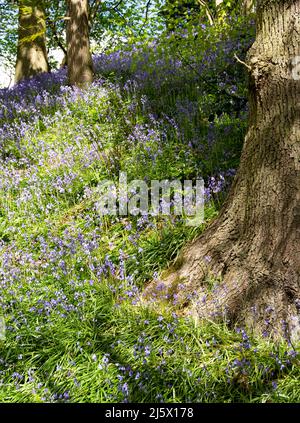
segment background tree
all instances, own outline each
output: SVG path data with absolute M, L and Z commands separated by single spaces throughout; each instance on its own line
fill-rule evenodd
M 91 83 L 93 80 L 93 64 L 90 50 L 89 27 L 89 23 L 88 0 L 67 0 L 68 11 L 67 30 L 66 28 L 67 38 L 67 52 L 68 74 L 68 80 L 71 85 L 75 85 L 82 86 Z
M 25 78 L 28 78 L 42 72 L 48 72 L 49 70 L 46 43 L 46 30 L 45 11 L 43 2 L 38 2 L 35 0 L 20 0 L 18 4 L 19 8 L 18 35 L 17 58 L 15 72 L 15 83 Z
M 183 280 L 192 291 L 198 290 L 201 299 L 192 306 L 197 316 L 213 318 L 219 315 L 226 316 L 230 322 L 243 322 L 261 329 L 267 324 L 277 333 L 287 330 L 290 335 L 299 337 L 300 279 L 300 115 L 299 103 L 300 89 L 299 74 L 293 68 L 293 62 L 299 58 L 299 41 L 300 21 L 294 18 L 300 14 L 300 1 L 277 1 L 259 0 L 257 6 L 257 31 L 256 40 L 248 54 L 247 65 L 249 72 L 250 115 L 248 132 L 244 144 L 240 167 L 227 200 L 219 215 L 202 236 L 186 249 L 166 283 L 178 285 L 178 280 Z M 220 281 L 218 289 L 213 296 L 205 287 L 207 278 L 212 275 Z
M 254 10 L 254 6 L 255 2 L 254 0 L 243 0 L 242 3 L 242 10 L 245 15 L 249 14 Z
M 89 5 L 89 17 L 90 37 L 94 42 L 97 51 L 103 51 L 103 48 L 114 46 L 119 42 L 126 37 L 127 39 L 137 37 L 141 38 L 150 34 L 154 35 L 159 27 L 161 31 L 162 19 L 156 14 L 164 0 L 145 0 L 141 2 L 137 0 L 107 0 L 104 2 L 97 0 L 90 0 Z M 45 13 L 46 23 L 46 32 L 48 55 L 47 59 L 52 69 L 55 69 L 59 64 L 52 54 L 53 51 L 61 50 L 66 57 L 67 49 L 65 32 L 66 28 L 67 1 L 63 0 L 58 0 L 54 2 L 47 0 L 40 2 L 37 0 L 31 0 L 32 4 L 41 5 Z M 15 0 L 0 0 L 0 17 L 3 24 L 0 30 L 0 51 L 1 65 L 8 66 L 9 72 L 14 73 L 17 52 L 18 38 L 18 14 L 19 10 L 18 6 L 19 2 Z M 105 38 L 105 47 L 102 43 Z

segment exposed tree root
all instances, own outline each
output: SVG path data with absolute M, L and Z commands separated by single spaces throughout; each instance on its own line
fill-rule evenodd
M 248 53 L 247 62 L 249 71 L 249 128 L 246 136 L 239 169 L 227 200 L 219 216 L 198 240 L 186 247 L 181 257 L 163 278 L 164 286 L 159 287 L 166 298 L 182 308 L 183 312 L 191 312 L 195 317 L 209 319 L 225 318 L 229 324 L 247 325 L 276 337 L 284 335 L 290 339 L 300 339 L 300 139 L 300 80 L 291 72 L 291 59 L 299 56 L 299 25 L 300 2 L 270 2 L 260 1 L 257 7 L 257 29 L 256 40 Z M 147 298 L 158 298 L 157 287 L 153 281 L 144 292 Z

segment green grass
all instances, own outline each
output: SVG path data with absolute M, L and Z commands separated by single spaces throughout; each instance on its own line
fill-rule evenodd
M 240 334 L 228 330 L 227 326 L 208 323 L 197 327 L 190 319 L 177 318 L 164 311 L 160 314 L 144 307 L 134 306 L 124 302 L 118 306 L 108 286 L 95 284 L 92 294 L 89 288 L 85 290 L 87 302 L 82 317 L 70 314 L 63 322 L 55 316 L 37 335 L 18 328 L 19 340 L 10 340 L 10 348 L 1 354 L 6 364 L 1 375 L 6 382 L 1 390 L 0 397 L 1 402 L 32 402 L 53 401 L 53 392 L 65 396 L 61 401 L 68 400 L 79 402 L 108 402 L 128 400 L 134 402 L 272 402 L 299 401 L 299 359 L 290 357 L 285 344 L 274 345 L 265 339 L 251 339 L 251 346 L 245 347 Z M 25 376 L 19 381 L 11 374 L 12 370 Z M 279 385 L 274 389 L 275 382 Z
M 117 179 L 119 170 L 127 171 L 128 177 L 157 179 L 193 177 L 202 156 L 192 148 L 187 155 L 182 153 L 188 147 L 170 131 L 163 140 L 159 127 L 152 127 L 139 109 L 134 116 L 129 112 L 125 101 L 112 89 L 95 87 L 85 97 L 69 103 L 59 116 L 51 115 L 46 125 L 35 127 L 23 137 L 18 159 L 1 166 L 1 176 L 7 187 L 1 191 L 0 238 L 1 291 L 0 301 L 7 327 L 6 340 L 0 342 L 0 402 L 284 402 L 298 402 L 300 397 L 299 370 L 299 348 L 283 341 L 279 343 L 211 322 L 196 324 L 191 317 L 180 317 L 176 305 L 169 307 L 157 303 L 146 306 L 138 300 L 145 283 L 156 277 L 174 261 L 184 245 L 202 232 L 205 225 L 195 228 L 186 226 L 181 219 L 154 217 L 144 220 L 139 217 L 100 217 L 95 210 L 96 195 L 94 190 L 98 183 L 107 178 Z M 223 139 L 216 143 L 203 168 L 209 173 L 221 159 Z M 205 210 L 206 224 L 217 215 L 222 198 L 217 197 L 215 202 L 207 203 Z M 150 127 L 153 131 L 145 143 L 127 140 L 138 123 L 146 138 Z M 236 146 L 242 142 L 242 131 L 239 127 L 231 143 Z M 228 163 L 223 160 L 224 169 L 233 167 L 237 158 L 233 155 Z M 223 116 L 218 123 L 220 129 L 227 118 Z M 207 288 L 212 288 L 214 281 L 209 279 Z

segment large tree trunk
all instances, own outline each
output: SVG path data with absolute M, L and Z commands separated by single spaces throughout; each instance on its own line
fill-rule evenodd
M 19 16 L 18 41 L 17 58 L 15 72 L 15 82 L 17 83 L 23 79 L 31 77 L 39 73 L 48 72 L 49 68 L 47 56 L 46 41 L 45 31 L 46 33 L 45 12 L 42 3 L 35 0 L 21 0 L 19 3 Z
M 70 85 L 84 86 L 90 84 L 93 80 L 93 65 L 90 50 L 89 30 L 88 13 L 88 0 L 67 0 L 68 10 L 67 37 L 67 54 L 68 76 L 68 80 Z
M 248 55 L 250 103 L 249 129 L 245 140 L 240 167 L 226 202 L 218 217 L 192 245 L 188 246 L 165 280 L 170 293 L 176 292 L 183 302 L 183 306 L 192 309 L 196 317 L 213 319 L 219 316 L 226 317 L 229 322 L 243 324 L 271 333 L 275 336 L 285 334 L 295 338 L 300 336 L 299 312 L 300 306 L 300 79 L 295 64 L 300 54 L 300 0 L 288 1 L 278 1 L 260 0 L 257 9 L 257 38 Z M 187 292 L 197 294 L 197 298 L 191 301 L 185 300 Z M 211 274 L 220 279 L 217 286 L 212 287 Z M 153 293 L 153 283 L 146 292 Z

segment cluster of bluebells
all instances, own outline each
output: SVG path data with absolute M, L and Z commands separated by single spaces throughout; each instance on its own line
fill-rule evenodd
M 168 82 L 175 86 L 178 80 L 189 80 L 194 86 L 204 80 L 206 76 L 214 77 L 216 86 L 222 90 L 226 88 L 230 94 L 236 93 L 238 89 L 236 83 L 239 70 L 233 53 L 243 55 L 253 42 L 253 23 L 242 36 L 227 36 L 217 42 L 214 35 L 210 38 L 201 34 L 189 34 L 184 29 L 182 34 L 169 34 L 165 42 L 155 40 L 145 45 L 138 43 L 122 50 L 114 51 L 109 54 L 103 53 L 94 58 L 96 72 L 106 75 L 113 74 L 117 77 L 126 81 L 124 90 L 143 90 L 150 85 L 159 89 Z
M 64 69 L 50 74 L 46 73 L 36 76 L 35 78 L 24 80 L 13 87 L 0 90 L 0 120 L 1 124 L 0 131 L 0 146 L 2 154 L 7 150 L 7 145 L 12 142 L 19 146 L 21 140 L 25 135 L 39 119 L 42 113 L 48 113 L 55 110 L 60 100 L 59 92 L 66 83 L 66 71 Z
M 136 142 L 136 137 L 143 145 L 137 156 L 131 159 L 141 163 L 141 167 L 148 166 L 149 160 L 166 162 L 161 145 L 174 143 L 174 167 L 184 167 L 185 175 L 199 172 L 204 176 L 211 176 L 226 170 L 230 161 L 236 165 L 246 127 L 247 106 L 244 71 L 240 65 L 236 63 L 235 54 L 242 58 L 253 40 L 253 34 L 251 30 L 242 37 L 225 37 L 217 42 L 213 39 L 199 38 L 187 34 L 179 39 L 170 35 L 165 42 L 153 41 L 151 45 L 136 45 L 126 49 L 95 57 L 96 69 L 100 75 L 108 75 L 118 83 L 124 96 L 131 99 L 127 109 L 133 116 L 142 113 L 146 118 L 146 124 L 138 122 L 131 133 L 130 140 Z M 178 159 L 184 150 L 184 164 Z M 211 158 L 217 156 L 216 162 Z M 220 155 L 220 144 L 223 150 Z
M 66 86 L 66 69 L 35 77 L 9 89 L 0 90 L 0 147 L 2 154 L 0 162 L 0 306 L 6 318 L 7 342 L 11 348 L 13 359 L 0 358 L 0 384 L 10 383 L 18 392 L 29 390 L 32 399 L 51 402 L 69 402 L 86 392 L 86 381 L 79 369 L 96 374 L 105 390 L 104 400 L 129 402 L 135 398 L 136 392 L 159 403 L 172 398 L 176 390 L 173 385 L 179 381 L 195 400 L 203 385 L 206 391 L 198 398 L 215 399 L 218 383 L 214 381 L 209 368 L 199 365 L 202 351 L 214 352 L 214 359 L 221 362 L 222 358 L 217 338 L 203 339 L 195 344 L 190 331 L 191 343 L 182 331 L 183 321 L 174 313 L 168 318 L 162 313 L 137 320 L 138 334 L 133 333 L 129 342 L 119 328 L 111 333 L 102 332 L 101 321 L 109 332 L 113 323 L 104 320 L 112 300 L 113 318 L 122 320 L 127 329 L 125 307 L 141 305 L 141 285 L 147 236 L 159 239 L 165 226 L 171 231 L 176 228 L 177 220 L 153 218 L 150 213 L 139 217 L 99 216 L 96 211 L 93 189 L 98 182 L 108 177 L 117 178 L 120 170 L 127 171 L 130 178 L 152 179 L 205 177 L 206 201 L 212 201 L 228 189 L 235 172 L 230 163 L 232 156 L 224 152 L 223 165 L 219 167 L 212 159 L 221 141 L 240 138 L 242 122 L 235 109 L 242 96 L 242 80 L 233 59 L 233 53 L 242 51 L 250 41 L 247 36 L 242 40 L 229 41 L 225 39 L 197 54 L 186 49 L 182 58 L 173 52 L 155 42 L 148 51 L 141 47 L 94 57 L 97 78 L 91 87 L 84 91 Z M 157 284 L 150 300 L 154 306 L 158 299 L 166 300 L 176 308 L 182 295 L 187 302 L 195 299 L 196 292 L 185 292 L 185 287 L 178 286 L 180 293 L 168 291 L 156 274 Z M 249 358 L 242 356 L 228 363 L 228 380 L 232 381 L 239 368 L 247 375 L 253 371 Z M 238 354 L 248 354 L 253 348 L 247 332 L 241 330 L 237 348 Z M 292 350 L 285 356 L 271 357 L 281 372 L 292 362 L 295 354 Z M 53 338 L 58 344 L 54 361 L 46 355 Z M 184 364 L 175 361 L 178 348 L 183 352 Z M 27 357 L 31 360 L 35 349 L 39 350 L 29 367 L 24 370 Z M 52 363 L 50 372 L 42 374 L 43 364 Z M 217 109 L 227 103 L 226 118 Z M 158 257 L 155 249 L 149 262 L 154 265 Z M 103 76 L 113 75 L 111 82 L 104 81 Z M 158 386 L 153 398 L 151 387 Z M 212 294 L 221 288 L 213 286 Z

